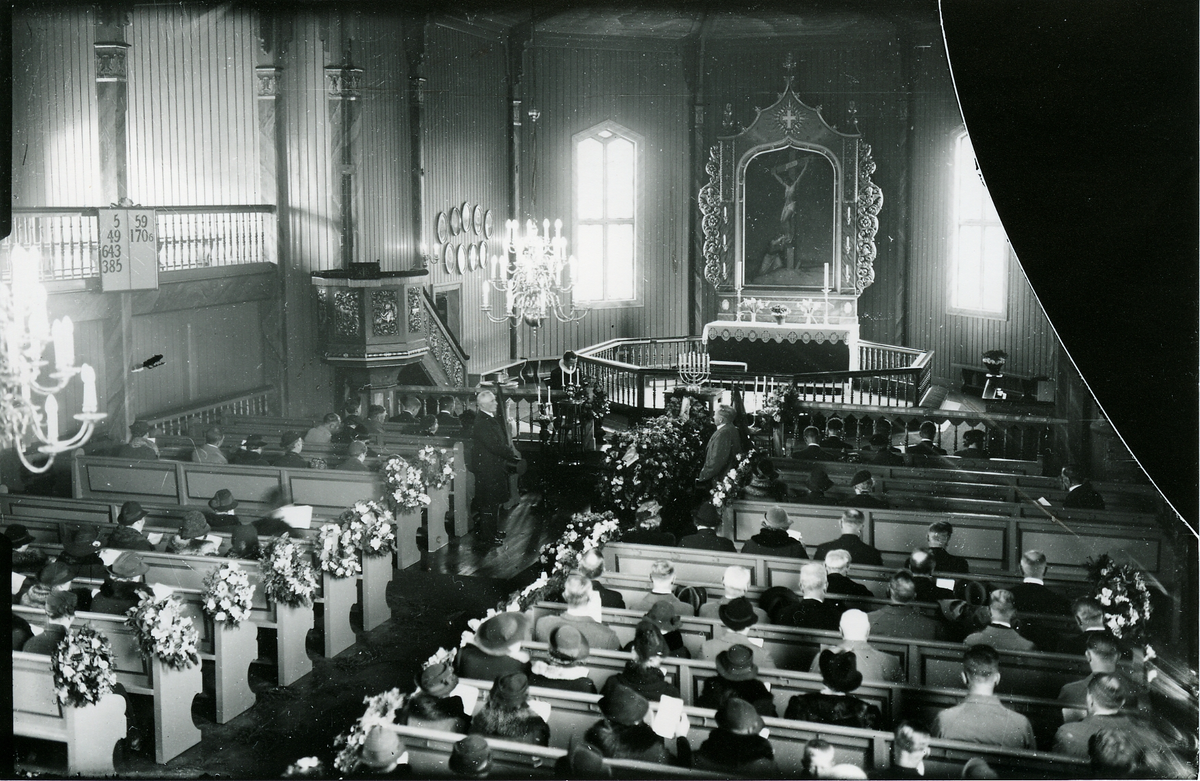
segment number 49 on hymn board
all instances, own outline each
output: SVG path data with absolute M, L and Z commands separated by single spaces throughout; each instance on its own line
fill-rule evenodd
M 130 209 L 109 208 L 98 210 L 101 235 L 99 265 L 102 292 L 158 288 L 157 238 L 155 212 L 151 209 Z

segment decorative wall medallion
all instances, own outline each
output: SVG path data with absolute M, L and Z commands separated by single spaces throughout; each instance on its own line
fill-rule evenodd
M 484 236 L 489 239 L 492 237 L 493 229 L 493 215 L 492 210 L 488 209 L 484 215 Z
M 415 288 L 409 288 L 407 292 L 408 322 L 409 334 L 415 334 L 422 333 L 424 328 L 420 296 L 422 295 L 419 290 Z
M 443 244 L 449 240 L 449 224 L 446 212 L 444 211 L 438 213 L 436 220 L 436 230 L 437 240 Z
M 461 274 L 465 273 L 466 267 L 466 251 L 464 245 L 457 246 L 457 259 L 456 257 L 457 272 Z
M 461 211 L 463 230 L 464 233 L 469 233 L 472 228 L 472 221 L 473 221 L 471 204 L 468 202 L 463 202 L 461 205 Z
M 488 265 L 487 242 L 481 240 L 478 244 L 478 251 L 479 267 L 484 269 L 486 272 Z
M 456 236 L 462 231 L 462 216 L 459 206 L 451 207 L 449 219 L 450 229 L 451 235 Z
M 334 333 L 339 336 L 353 337 L 361 335 L 362 331 L 361 302 L 361 290 L 338 291 L 334 295 Z
M 445 244 L 442 248 L 442 259 L 444 268 L 447 274 L 453 273 L 455 266 L 455 255 L 454 248 L 449 244 Z
M 396 292 L 392 290 L 377 290 L 372 292 L 371 302 L 372 306 L 372 329 L 375 336 L 395 335 L 399 333 L 398 318 L 398 302 Z
M 481 205 L 476 205 L 473 212 L 473 223 L 474 233 L 477 235 L 482 235 L 484 228 L 484 212 Z

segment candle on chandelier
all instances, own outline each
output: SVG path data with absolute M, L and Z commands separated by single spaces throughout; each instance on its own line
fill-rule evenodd
M 96 413 L 98 407 L 96 385 L 96 375 L 94 370 L 90 365 L 85 363 L 81 366 L 80 375 L 83 386 L 83 395 L 81 409 L 82 413 Z
M 45 287 L 36 283 L 30 292 L 30 312 L 29 327 L 36 344 L 45 342 L 51 335 L 50 325 L 47 312 L 48 302 Z
M 489 280 L 485 278 L 483 281 L 482 296 L 482 300 L 483 304 L 482 308 L 486 311 L 490 309 L 490 284 Z
M 47 396 L 43 404 L 46 417 L 46 438 L 51 442 L 57 442 L 58 438 L 58 404 L 56 398 L 52 394 Z
M 74 364 L 74 330 L 73 323 L 68 315 L 53 322 L 51 330 L 54 345 L 56 369 L 63 370 L 71 368 Z
M 825 262 L 824 267 L 824 278 L 823 289 L 827 291 L 829 288 L 829 264 Z

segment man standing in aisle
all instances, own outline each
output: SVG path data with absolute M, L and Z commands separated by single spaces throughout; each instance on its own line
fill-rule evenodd
M 740 439 L 736 428 L 733 424 L 736 414 L 732 406 L 720 404 L 715 414 L 716 430 L 712 435 L 707 445 L 705 462 L 697 481 L 703 484 L 722 477 L 737 464 L 737 458 L 742 452 Z
M 475 500 L 479 515 L 476 537 L 477 542 L 482 545 L 494 546 L 503 544 L 504 532 L 499 529 L 499 516 L 510 495 L 509 476 L 521 458 L 520 454 L 511 443 L 505 430 L 505 423 L 498 415 L 498 404 L 495 393 L 489 390 L 481 390 L 477 395 L 477 404 L 480 412 L 473 426 L 474 443 L 471 470 L 475 477 Z

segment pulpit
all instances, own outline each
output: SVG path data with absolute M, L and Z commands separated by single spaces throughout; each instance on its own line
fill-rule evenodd
M 377 263 L 355 264 L 348 270 L 331 270 L 311 273 L 318 306 L 318 325 L 324 360 L 336 368 L 336 388 L 348 386 L 352 394 L 369 387 L 373 403 L 382 403 L 388 409 L 395 409 L 391 389 L 397 385 L 400 369 L 411 364 L 423 365 L 429 349 L 422 285 L 428 273 L 425 269 L 381 273 Z

